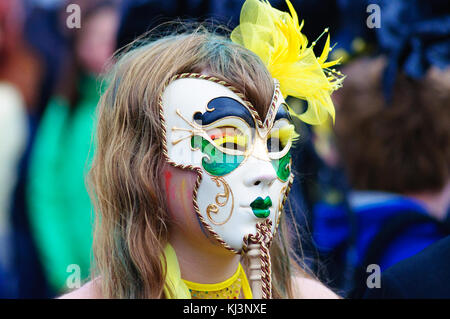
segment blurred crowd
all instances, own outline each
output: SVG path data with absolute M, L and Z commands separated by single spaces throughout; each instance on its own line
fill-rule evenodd
M 341 57 L 340 71 L 346 75 L 343 88 L 333 95 L 336 111 L 336 122 L 313 128 L 300 122 L 296 124 L 301 138 L 292 156 L 296 177 L 287 207 L 303 241 L 295 244 L 298 251 L 321 280 L 343 297 L 356 298 L 367 296 L 368 265 L 378 265 L 382 273 L 450 236 L 450 5 L 444 1 L 323 0 L 291 0 L 305 25 L 303 31 L 312 42 L 326 27 L 330 27 L 334 58 Z M 207 20 L 213 25 L 224 25 L 230 29 L 237 25 L 243 0 L 0 0 L 0 298 L 43 298 L 57 296 L 68 289 L 67 279 L 76 264 L 83 280 L 89 278 L 92 256 L 93 207 L 90 200 L 86 177 L 95 147 L 93 140 L 96 106 L 105 84 L 102 77 L 114 61 L 113 54 L 138 36 L 167 21 L 179 20 L 201 22 Z M 80 7 L 80 28 L 73 25 L 74 17 L 73 3 Z M 285 0 L 271 0 L 273 6 L 287 11 Z M 292 99 L 287 102 L 293 107 L 304 107 L 301 101 Z M 368 10 L 369 4 L 377 4 L 380 12 Z M 439 260 L 445 265 L 450 266 L 450 260 Z M 368 23 L 379 18 L 379 24 Z

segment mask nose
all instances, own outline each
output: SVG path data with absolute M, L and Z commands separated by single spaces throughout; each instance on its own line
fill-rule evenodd
M 270 187 L 277 178 L 275 170 L 270 161 L 254 160 L 250 164 L 246 173 L 244 177 L 244 184 L 248 187 L 254 187 L 263 188 Z

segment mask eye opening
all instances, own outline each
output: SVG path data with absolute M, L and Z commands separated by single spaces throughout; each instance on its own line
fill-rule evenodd
M 298 133 L 295 130 L 295 126 L 292 124 L 287 124 L 280 127 L 275 127 L 268 135 L 266 145 L 267 143 L 267 149 L 270 157 L 275 159 L 279 158 L 283 156 L 288 152 L 292 145 L 299 137 Z
M 229 125 L 225 125 L 219 127 L 213 128 L 207 131 L 208 136 L 213 142 L 217 146 L 223 149 L 241 152 L 245 152 L 248 148 L 249 144 L 249 140 L 247 136 L 237 127 Z

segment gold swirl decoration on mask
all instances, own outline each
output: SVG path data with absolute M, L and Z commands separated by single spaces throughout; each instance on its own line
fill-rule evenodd
M 234 208 L 234 196 L 229 186 L 225 180 L 222 177 L 214 176 L 210 178 L 216 183 L 217 187 L 221 187 L 221 182 L 224 189 L 224 193 L 218 193 L 215 197 L 215 204 L 208 204 L 206 211 L 208 218 L 213 224 L 218 226 L 223 225 L 228 222 L 232 215 Z M 223 222 L 219 222 L 215 221 L 211 215 L 211 213 L 216 214 L 219 212 L 219 207 L 225 207 L 230 199 L 230 193 L 231 195 L 231 209 L 229 214 L 227 218 Z

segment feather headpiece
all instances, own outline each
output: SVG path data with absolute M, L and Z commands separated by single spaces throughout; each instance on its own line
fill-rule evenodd
M 232 41 L 245 47 L 259 56 L 270 72 L 272 76 L 280 82 L 280 88 L 284 97 L 291 96 L 307 101 L 308 107 L 304 113 L 298 114 L 290 109 L 292 115 L 307 123 L 315 125 L 323 123 L 330 114 L 334 122 L 335 112 L 333 104 L 330 96 L 332 92 L 340 87 L 344 78 L 340 72 L 330 69 L 334 65 L 338 64 L 339 60 L 327 62 L 328 54 L 331 50 L 329 34 L 321 55 L 318 59 L 313 52 L 314 42 L 308 47 L 308 41 L 305 35 L 301 33 L 303 22 L 299 25 L 298 16 L 290 1 L 286 0 L 290 13 L 280 11 L 272 7 L 268 1 L 246 0 L 241 10 L 240 23 L 231 34 Z

